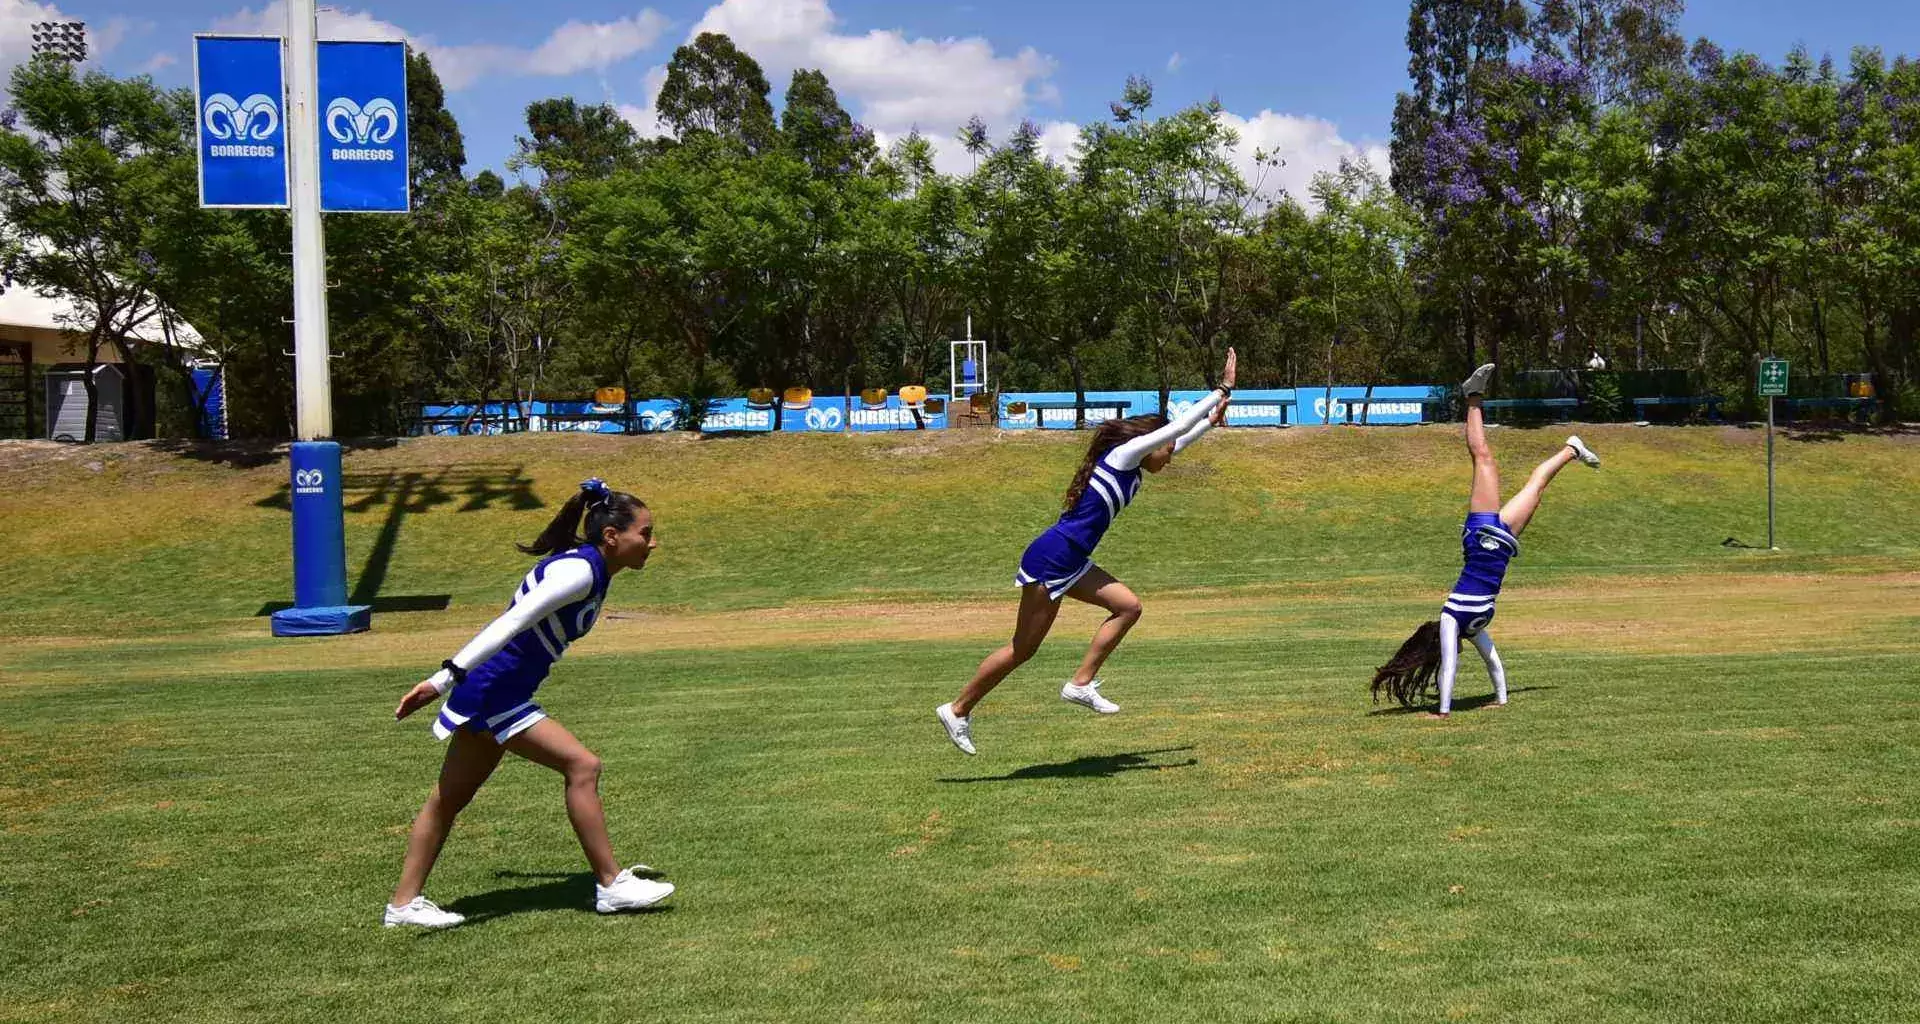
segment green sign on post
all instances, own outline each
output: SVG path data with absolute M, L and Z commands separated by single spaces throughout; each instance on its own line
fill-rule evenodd
M 1758 395 L 1762 397 L 1785 397 L 1788 392 L 1789 364 L 1785 359 L 1765 359 L 1761 361 L 1758 382 Z

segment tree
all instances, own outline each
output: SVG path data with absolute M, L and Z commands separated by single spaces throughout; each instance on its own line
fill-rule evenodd
M 1448 169 L 1428 167 L 1435 157 L 1460 146 L 1460 133 L 1471 135 L 1477 125 L 1480 87 L 1489 69 L 1504 68 L 1510 50 L 1525 37 L 1527 17 L 1520 0 L 1412 0 L 1406 39 L 1410 54 L 1408 72 L 1414 88 L 1397 96 L 1392 119 L 1391 181 L 1394 188 L 1432 222 L 1438 215 L 1432 199 L 1434 182 L 1446 175 Z M 1429 293 L 1429 311 L 1435 331 L 1460 334 L 1468 364 L 1477 360 L 1479 307 L 1469 275 L 1437 275 Z M 1453 269 L 1471 265 L 1471 257 L 1464 261 L 1443 257 L 1437 261 L 1442 268 Z
M 10 79 L 12 99 L 25 130 L 0 126 L 0 266 L 21 285 L 69 300 L 75 308 L 72 329 L 86 337 L 86 387 L 90 408 L 84 440 L 95 440 L 99 404 L 94 375 L 103 346 L 111 345 L 129 367 L 136 362 L 131 333 L 153 322 L 163 312 L 152 291 L 159 265 L 152 252 L 157 224 L 172 221 L 183 198 L 191 195 L 192 159 L 185 129 L 195 118 L 192 97 L 184 91 L 161 92 L 147 77 L 121 81 L 98 72 L 79 75 L 72 64 L 45 56 L 15 68 Z M 128 437 L 145 416 L 138 387 L 126 389 Z
M 1682 0 L 1534 0 L 1536 11 L 1529 20 L 1526 43 L 1537 54 L 1563 58 L 1592 70 L 1601 102 L 1608 104 L 1643 101 L 1651 96 L 1660 75 L 1681 69 L 1686 47 L 1676 28 L 1683 5 Z
M 455 118 L 445 105 L 444 90 L 427 54 L 410 50 L 407 56 L 408 142 L 412 194 L 418 198 L 438 189 L 460 186 L 466 159 L 463 136 Z
M 537 397 L 570 303 L 569 279 L 563 264 L 563 236 L 550 208 L 533 188 L 521 187 L 497 196 L 469 193 L 449 201 L 436 240 L 436 272 L 426 279 L 421 305 L 450 346 L 444 362 L 467 395 L 477 393 L 482 407 L 496 392 L 505 391 L 520 408 Z
M 837 179 L 864 173 L 877 155 L 877 148 L 871 131 L 854 120 L 842 106 L 823 72 L 809 69 L 797 69 L 785 95 L 781 120 L 781 137 L 786 151 L 806 164 L 817 177 Z
M 1202 377 L 1211 383 L 1216 350 L 1246 310 L 1231 284 L 1253 255 L 1247 239 L 1261 195 L 1240 176 L 1231 159 L 1240 139 L 1221 119 L 1218 101 L 1189 107 L 1165 118 L 1145 118 L 1151 99 L 1150 85 L 1134 79 L 1124 102 L 1116 107 L 1116 124 L 1096 138 L 1102 156 L 1128 200 L 1127 218 L 1134 236 L 1127 248 L 1130 275 L 1141 290 L 1140 321 L 1149 336 L 1164 410 L 1182 337 Z M 1271 155 L 1257 152 L 1255 161 L 1265 166 Z
M 667 77 L 655 105 L 658 118 L 684 142 L 701 133 L 731 140 L 756 153 L 773 145 L 776 133 L 773 112 L 767 97 L 771 88 L 759 64 L 722 33 L 703 32 L 691 43 L 677 47 L 668 65 Z
M 636 132 L 611 104 L 582 105 L 571 96 L 534 101 L 526 108 L 527 135 L 516 139 L 518 160 L 537 169 L 557 186 L 573 176 L 604 177 L 621 167 L 631 166 L 638 157 Z
M 885 194 L 873 228 L 883 261 L 892 314 L 901 342 L 892 359 L 904 381 L 923 381 L 946 330 L 966 308 L 967 280 L 966 270 L 975 237 L 968 227 L 974 221 L 964 192 L 952 178 L 934 169 L 930 142 L 915 132 L 895 144 L 875 176 Z

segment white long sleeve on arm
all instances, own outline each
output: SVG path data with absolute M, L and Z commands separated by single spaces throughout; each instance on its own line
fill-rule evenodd
M 1449 714 L 1452 694 L 1457 670 L 1460 624 L 1450 615 L 1442 614 L 1439 619 L 1441 663 L 1439 673 L 1439 702 L 1438 713 L 1442 715 Z
M 1174 442 L 1174 451 L 1176 455 L 1213 428 L 1214 424 L 1211 416 L 1209 416 L 1178 437 Z
M 462 670 L 469 670 L 483 663 L 506 646 L 512 639 L 555 611 L 583 598 L 591 592 L 594 582 L 593 568 L 583 558 L 563 558 L 549 564 L 541 580 L 477 635 L 450 660 Z M 443 693 L 450 687 L 453 674 L 443 667 L 428 681 Z
M 1473 635 L 1471 639 L 1479 652 L 1495 685 L 1497 704 L 1507 704 L 1507 686 L 1503 663 L 1487 631 L 1483 630 Z
M 1175 442 L 1197 426 L 1204 425 L 1209 414 L 1227 396 L 1219 390 L 1215 390 L 1196 402 L 1183 413 L 1159 429 L 1118 446 L 1106 455 L 1106 461 L 1116 468 L 1130 470 L 1138 467 L 1147 455 L 1161 447 Z

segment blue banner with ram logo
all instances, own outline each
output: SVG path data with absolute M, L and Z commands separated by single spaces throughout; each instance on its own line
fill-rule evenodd
M 406 48 L 405 43 L 322 41 L 317 46 L 318 106 L 320 110 L 319 153 L 321 208 L 327 212 L 407 212 L 410 208 L 410 178 L 407 125 Z
M 195 36 L 194 41 L 197 141 L 201 206 L 213 208 L 283 208 L 288 205 L 289 183 L 283 108 L 284 96 L 282 45 L 278 37 Z

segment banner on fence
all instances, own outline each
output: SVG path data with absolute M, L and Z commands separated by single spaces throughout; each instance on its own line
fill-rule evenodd
M 1441 411 L 1442 388 L 1423 386 L 1400 386 L 1238 390 L 1228 410 L 1228 427 L 1270 427 L 1334 423 L 1407 424 L 1434 421 Z M 803 432 L 832 433 L 946 429 L 950 424 L 949 411 L 929 412 L 907 408 L 897 395 L 890 395 L 882 405 L 836 396 L 817 396 L 806 404 L 776 407 L 739 397 L 716 400 L 701 425 L 702 432 Z M 676 401 L 656 399 L 604 406 L 586 401 L 490 402 L 466 431 L 477 434 L 506 433 L 505 418 L 525 413 L 527 430 L 605 433 L 655 432 L 679 429 Z M 1001 429 L 1073 429 L 1075 418 L 1073 392 L 1009 392 L 998 395 L 997 422 Z M 1088 391 L 1084 422 L 1093 426 L 1105 420 L 1160 411 L 1158 391 Z M 476 407 L 470 403 L 422 406 L 428 434 L 460 433 L 460 422 Z M 1169 413 L 1176 417 L 1209 392 L 1180 389 L 1169 394 Z

